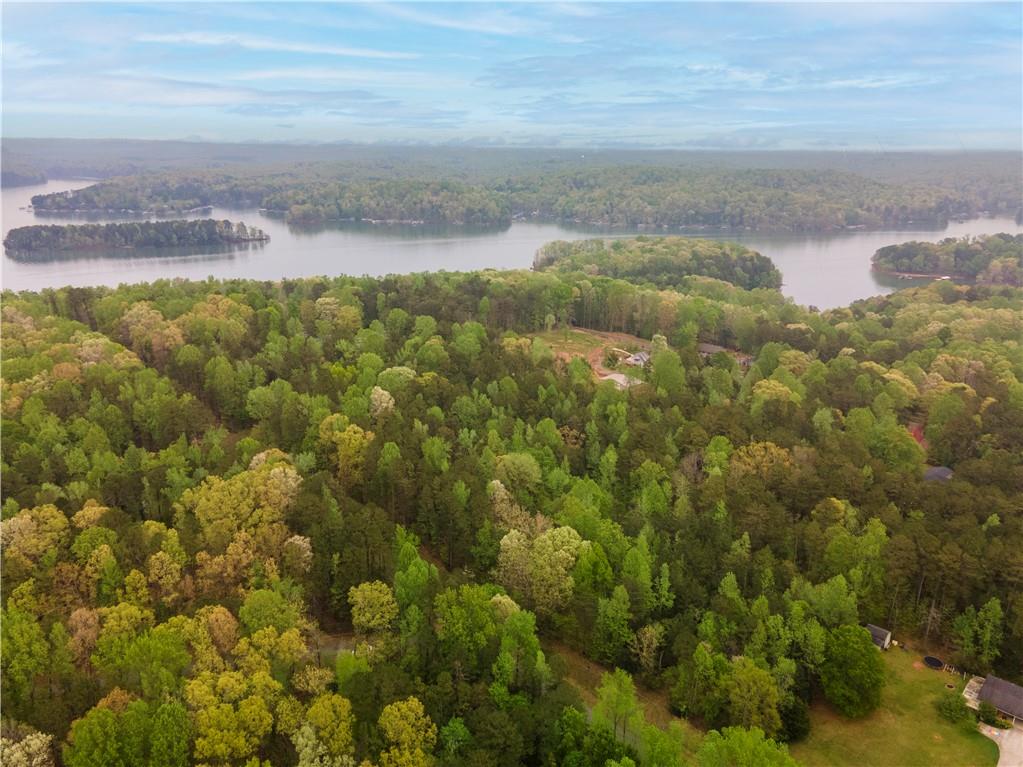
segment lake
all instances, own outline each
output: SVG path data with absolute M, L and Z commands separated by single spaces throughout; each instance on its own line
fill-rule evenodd
M 271 236 L 270 243 L 217 252 L 178 249 L 147 257 L 91 251 L 70 259 L 28 262 L 2 257 L 2 287 L 13 290 L 37 290 L 48 287 L 106 285 L 150 281 L 162 278 L 250 278 L 263 280 L 320 275 L 378 275 L 424 271 L 529 268 L 536 250 L 551 240 L 574 240 L 598 236 L 626 237 L 650 232 L 612 232 L 550 223 L 518 222 L 499 230 L 467 230 L 463 228 L 383 227 L 364 224 L 345 224 L 298 228 L 253 210 L 216 209 L 211 216 L 258 226 Z M 946 237 L 1023 231 L 1011 218 L 986 218 L 953 223 L 943 230 L 856 231 L 832 234 L 698 233 L 691 236 L 738 241 L 771 258 L 784 275 L 783 292 L 801 304 L 827 308 L 845 305 L 862 298 L 890 292 L 925 280 L 909 281 L 875 273 L 870 268 L 871 255 L 882 246 L 914 240 L 937 241 Z M 89 186 L 89 181 L 50 180 L 47 184 L 2 189 L 3 234 L 16 227 L 34 224 L 82 222 L 81 218 L 36 216 L 26 209 L 33 195 Z

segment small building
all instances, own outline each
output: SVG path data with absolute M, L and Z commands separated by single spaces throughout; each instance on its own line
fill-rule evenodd
M 1023 719 L 1023 687 L 1008 681 L 989 675 L 985 680 L 977 696 L 979 701 L 989 703 L 1003 716 L 1015 723 L 1017 719 Z
M 740 351 L 726 348 L 715 344 L 701 342 L 697 344 L 697 351 L 702 358 L 706 359 L 718 353 L 724 353 L 736 360 L 739 365 L 743 370 L 747 370 L 753 363 L 753 357 Z
M 952 479 L 954 475 L 953 470 L 948 467 L 942 466 L 935 466 L 927 469 L 924 474 L 924 479 L 927 481 L 933 481 L 946 482 Z
M 632 366 L 643 367 L 649 362 L 651 357 L 649 353 L 645 351 L 640 351 L 631 355 L 623 360 L 624 364 Z
M 870 633 L 874 644 L 881 650 L 888 650 L 892 641 L 891 631 L 881 627 L 871 624 L 867 624 L 866 628 Z

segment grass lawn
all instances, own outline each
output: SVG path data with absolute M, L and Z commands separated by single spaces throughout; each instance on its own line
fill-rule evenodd
M 884 654 L 888 673 L 880 708 L 872 714 L 860 720 L 846 720 L 822 701 L 811 708 L 811 733 L 805 741 L 790 746 L 790 752 L 800 763 L 809 767 L 821 767 L 840 764 L 861 767 L 930 767 L 940 765 L 952 767 L 992 767 L 998 760 L 998 746 L 978 732 L 971 732 L 959 725 L 953 725 L 938 716 L 933 703 L 946 691 L 945 683 L 956 683 L 957 693 L 964 685 L 964 681 L 953 675 L 913 666 L 922 659 L 919 652 L 894 648 Z
M 602 339 L 590 333 L 572 329 L 559 329 L 550 331 L 534 334 L 548 344 L 556 354 L 561 353 L 567 356 L 576 357 L 585 357 L 595 350 L 604 347 L 605 343 Z

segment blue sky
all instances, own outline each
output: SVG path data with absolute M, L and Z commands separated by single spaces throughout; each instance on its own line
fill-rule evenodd
M 215 4 L 3 3 L 3 136 L 186 138 L 235 141 L 365 141 L 567 146 L 645 146 L 691 148 L 1021 148 L 1023 3 L 892 3 L 431 4 Z

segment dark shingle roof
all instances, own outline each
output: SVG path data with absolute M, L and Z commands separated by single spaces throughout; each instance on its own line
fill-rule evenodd
M 950 468 L 943 466 L 936 466 L 927 469 L 924 475 L 924 479 L 932 481 L 946 481 L 952 478 L 954 472 Z
M 981 701 L 987 702 L 1000 711 L 1016 717 L 1023 717 L 1023 687 L 1002 679 L 988 675 L 981 689 L 978 696 Z
M 870 633 L 875 644 L 880 647 L 883 646 L 885 640 L 890 636 L 890 632 L 886 629 L 872 624 L 867 624 L 866 627 Z

